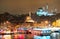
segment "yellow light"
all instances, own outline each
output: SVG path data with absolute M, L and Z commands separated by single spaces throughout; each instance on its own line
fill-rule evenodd
M 27 17 L 25 22 L 34 22 L 34 20 L 29 16 Z
M 27 18 L 28 20 L 32 18 L 28 16 Z
M 60 26 L 60 19 L 56 20 L 56 25 L 59 26 Z
M 55 27 L 59 27 L 60 25 L 60 19 L 57 20 L 52 23 L 52 25 Z
M 55 26 L 56 26 L 56 22 L 53 22 L 52 25 Z
M 48 21 L 45 21 L 46 24 L 48 24 Z

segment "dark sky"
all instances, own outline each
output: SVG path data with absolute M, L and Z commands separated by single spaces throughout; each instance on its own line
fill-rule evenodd
M 0 0 L 0 13 L 7 12 L 11 13 L 12 14 L 20 14 L 24 13 L 25 14 L 29 12 L 30 10 L 30 12 L 34 12 L 40 7 L 45 6 L 48 2 L 49 7 L 49 11 L 52 9 L 57 8 L 58 11 L 56 12 L 60 12 L 60 0 Z

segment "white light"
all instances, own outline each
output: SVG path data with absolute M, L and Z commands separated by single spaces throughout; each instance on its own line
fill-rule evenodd
M 56 37 L 56 33 L 52 33 L 51 36 Z
M 59 30 L 60 28 L 57 28 L 53 27 L 55 28 L 45 28 L 41 29 L 39 28 L 35 28 L 32 30 Z

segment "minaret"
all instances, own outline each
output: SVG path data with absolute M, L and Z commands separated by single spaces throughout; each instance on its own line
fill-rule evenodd
M 44 6 L 42 7 L 45 12 L 45 7 Z
M 31 17 L 31 12 L 29 12 L 29 16 Z
M 49 7 L 48 6 L 48 2 L 46 5 L 46 6 L 47 11 Z
M 54 10 L 55 14 L 57 11 L 56 7 Z

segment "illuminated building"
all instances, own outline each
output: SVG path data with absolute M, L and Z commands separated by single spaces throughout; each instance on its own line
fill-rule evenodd
M 53 12 L 53 11 L 49 13 L 48 10 L 48 6 L 47 4 L 45 11 L 44 8 L 39 8 L 37 12 L 35 13 L 39 16 L 43 16 L 42 15 L 46 16 L 50 16 L 54 15 Z
M 29 16 L 28 15 L 25 22 L 34 22 L 34 20 L 31 20 L 33 19 Z
M 52 13 L 47 12 L 49 11 L 45 11 L 41 8 L 38 8 L 40 9 L 36 12 L 38 16 L 43 16 L 41 15 L 48 16 L 55 15 Z
M 27 16 L 25 22 L 30 22 L 34 23 L 34 21 L 31 17 L 31 13 L 29 11 L 29 16 Z

